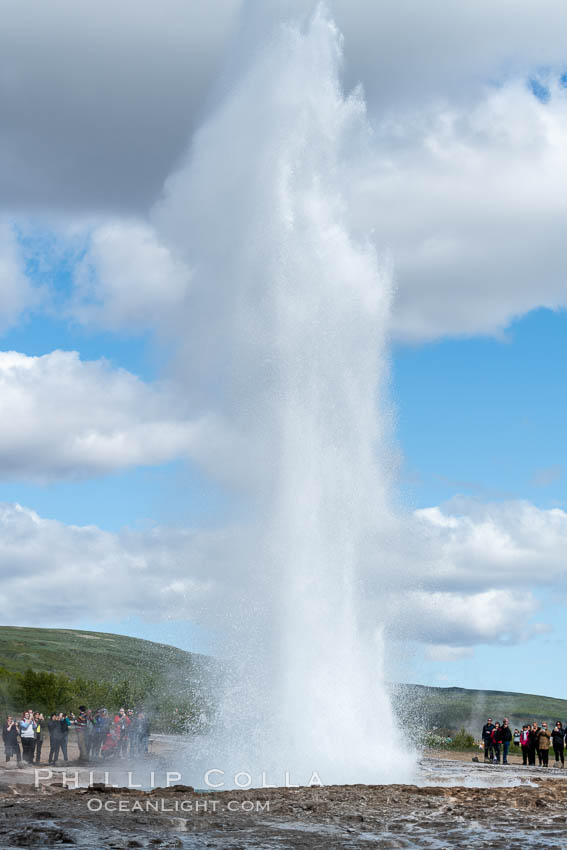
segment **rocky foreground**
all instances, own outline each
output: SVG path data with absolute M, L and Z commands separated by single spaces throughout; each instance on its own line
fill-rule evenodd
M 5 850 L 26 847 L 48 848 L 52 847 L 105 848 L 158 848 L 257 848 L 286 850 L 290 848 L 447 848 L 554 848 L 562 850 L 567 846 L 567 781 L 544 779 L 533 785 L 508 788 L 419 787 L 411 785 L 371 786 L 349 786 L 212 793 L 196 793 L 186 785 L 146 792 L 99 787 L 70 790 L 54 784 L 37 789 L 23 784 L 4 785 L 0 790 L 0 846 Z

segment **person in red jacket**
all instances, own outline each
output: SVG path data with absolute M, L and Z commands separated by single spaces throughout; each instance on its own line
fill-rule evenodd
M 529 725 L 525 724 L 522 728 L 520 735 L 520 744 L 522 753 L 523 763 L 524 766 L 528 766 L 529 762 L 530 748 L 530 729 Z
M 497 721 L 491 733 L 491 739 L 494 752 L 494 763 L 500 763 L 500 757 L 502 738 L 500 723 Z
M 125 756 L 128 750 L 130 719 L 127 715 L 125 710 L 122 706 L 114 719 L 114 725 L 118 733 L 119 741 L 119 745 L 118 747 L 120 755 Z
M 113 724 L 108 726 L 105 735 L 100 751 L 100 755 L 102 759 L 110 758 L 119 755 L 119 746 L 120 744 L 119 731 L 118 727 Z

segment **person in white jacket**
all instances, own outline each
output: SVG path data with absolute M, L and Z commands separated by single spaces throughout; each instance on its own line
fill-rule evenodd
M 22 746 L 22 759 L 32 765 L 34 758 L 36 725 L 32 711 L 26 711 L 23 718 L 19 724 L 19 729 Z

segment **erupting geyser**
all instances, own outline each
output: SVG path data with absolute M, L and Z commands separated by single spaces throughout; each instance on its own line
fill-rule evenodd
M 412 757 L 400 755 L 404 743 L 394 721 L 383 679 L 379 610 L 365 605 L 368 546 L 380 525 L 388 522 L 388 450 L 384 412 L 385 348 L 391 291 L 390 277 L 378 265 L 373 245 L 352 230 L 344 188 L 354 165 L 364 153 L 369 131 L 361 91 L 345 96 L 340 85 L 341 38 L 322 7 L 298 25 L 282 25 L 260 49 L 242 49 L 244 68 L 196 136 L 187 165 L 170 181 L 156 217 L 192 260 L 192 300 L 199 325 L 187 341 L 186 359 L 192 371 L 192 393 L 217 411 L 210 427 L 226 433 L 226 468 L 248 469 L 248 503 L 253 506 L 254 520 L 247 554 L 235 556 L 233 601 L 224 618 L 231 676 L 220 706 L 216 731 L 187 753 L 200 778 L 207 769 L 223 770 L 224 787 L 230 787 L 237 772 L 250 773 L 253 783 L 307 783 L 315 770 L 324 783 L 373 782 L 405 778 L 411 769 Z M 380 571 L 380 550 L 371 558 L 374 571 Z

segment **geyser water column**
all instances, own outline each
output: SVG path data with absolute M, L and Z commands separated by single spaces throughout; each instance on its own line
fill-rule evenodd
M 246 488 L 256 516 L 248 555 L 235 559 L 232 581 L 236 589 L 227 602 L 223 623 L 231 647 L 226 654 L 232 677 L 221 701 L 216 731 L 200 745 L 198 772 L 214 767 L 224 771 L 225 788 L 239 771 L 251 773 L 253 783 L 307 782 L 316 770 L 325 784 L 400 779 L 412 766 L 393 718 L 383 678 L 379 599 L 368 604 L 366 578 L 367 563 L 380 570 L 381 551 L 368 552 L 378 526 L 389 523 L 387 445 L 384 409 L 385 353 L 391 287 L 388 275 L 380 271 L 373 246 L 352 234 L 344 189 L 354 162 L 364 153 L 370 136 L 361 92 L 345 96 L 340 86 L 341 37 L 321 6 L 306 22 L 280 25 L 265 44 L 232 66 L 244 66 L 196 137 L 186 164 L 169 182 L 156 216 L 157 225 L 186 252 L 194 271 L 191 321 L 185 354 L 193 403 L 215 411 L 216 434 L 225 433 L 225 466 Z M 193 741 L 189 755 L 194 766 L 197 752 Z

